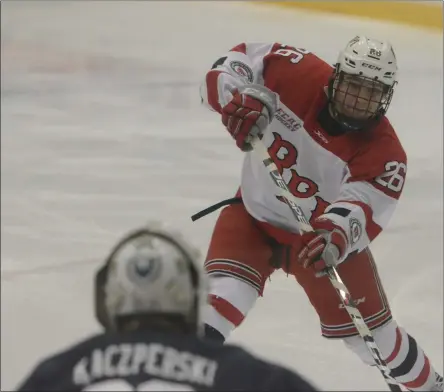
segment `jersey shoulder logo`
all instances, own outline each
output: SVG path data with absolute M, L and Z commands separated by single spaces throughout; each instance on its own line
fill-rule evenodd
M 249 84 L 253 82 L 253 72 L 250 67 L 245 64 L 245 63 L 238 61 L 231 61 L 229 64 L 231 69 L 237 74 L 244 78 L 248 80 Z

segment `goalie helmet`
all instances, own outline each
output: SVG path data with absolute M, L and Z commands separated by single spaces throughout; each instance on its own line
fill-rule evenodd
M 396 84 L 397 62 L 393 47 L 389 42 L 382 42 L 362 36 L 355 36 L 339 54 L 333 75 L 328 85 L 328 95 L 331 113 L 335 119 L 346 130 L 358 131 L 368 129 L 375 125 L 388 110 Z
M 178 233 L 164 230 L 160 228 L 156 224 L 135 230 L 122 239 L 114 248 L 101 269 L 97 272 L 95 280 L 95 311 L 97 320 L 108 330 L 112 329 L 117 330 L 121 329 L 122 321 L 130 321 L 137 325 L 137 320 L 149 321 L 155 317 L 172 320 L 179 322 L 189 330 L 201 333 L 200 311 L 203 303 L 207 296 L 206 280 L 198 261 L 199 252 L 183 240 Z

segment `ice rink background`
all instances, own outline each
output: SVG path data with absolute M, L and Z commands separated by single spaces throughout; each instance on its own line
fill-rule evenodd
M 310 49 L 333 64 L 339 51 L 357 32 L 391 40 L 397 51 L 400 81 L 389 114 L 409 157 L 408 180 L 398 208 L 387 230 L 372 246 L 396 319 L 419 341 L 438 370 L 443 371 L 443 183 L 442 179 L 443 119 L 442 34 L 383 24 L 230 3 L 185 2 L 13 2 L 2 3 L 1 28 L 1 337 L 1 390 L 11 390 L 40 358 L 99 330 L 92 313 L 92 275 L 118 237 L 149 219 L 160 219 L 184 231 L 205 252 L 217 212 L 193 224 L 189 217 L 197 211 L 224 198 L 230 198 L 238 185 L 242 156 L 224 130 L 217 115 L 200 106 L 199 82 L 218 56 L 241 41 L 276 41 Z M 321 338 L 316 316 L 295 280 L 276 272 L 256 307 L 230 340 L 295 369 L 322 388 L 330 390 L 383 390 L 387 388 L 376 370 L 365 366 L 339 343 Z

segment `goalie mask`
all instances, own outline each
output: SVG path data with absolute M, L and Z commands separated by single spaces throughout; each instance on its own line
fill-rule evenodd
M 95 280 L 95 313 L 98 320 L 105 329 L 119 329 L 119 321 L 129 319 L 133 320 L 142 319 L 146 320 L 154 317 L 158 319 L 162 317 L 177 321 L 192 331 L 201 332 L 200 312 L 203 301 L 207 299 L 206 280 L 197 261 L 198 252 L 182 240 L 181 236 L 176 233 L 164 231 L 155 227 L 145 227 L 131 233 L 119 242 L 112 251 L 105 264 L 97 273 Z
M 368 129 L 375 125 L 387 111 L 392 98 L 394 88 L 396 84 L 397 62 L 392 46 L 386 42 L 381 42 L 361 36 L 357 36 L 349 42 L 338 58 L 333 75 L 329 83 L 328 92 L 330 111 L 334 119 L 347 131 L 356 131 Z

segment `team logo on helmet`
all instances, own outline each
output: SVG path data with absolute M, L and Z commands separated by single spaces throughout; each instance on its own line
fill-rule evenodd
M 352 46 L 360 41 L 360 36 L 355 36 L 349 43 L 350 46 Z
M 371 48 L 369 53 L 368 57 L 374 58 L 379 60 L 382 55 L 382 51 Z
M 147 282 L 151 282 L 157 279 L 160 274 L 161 268 L 161 259 L 157 256 L 138 254 L 129 260 L 127 266 L 127 270 L 128 276 L 134 283 L 142 285 L 146 284 Z

